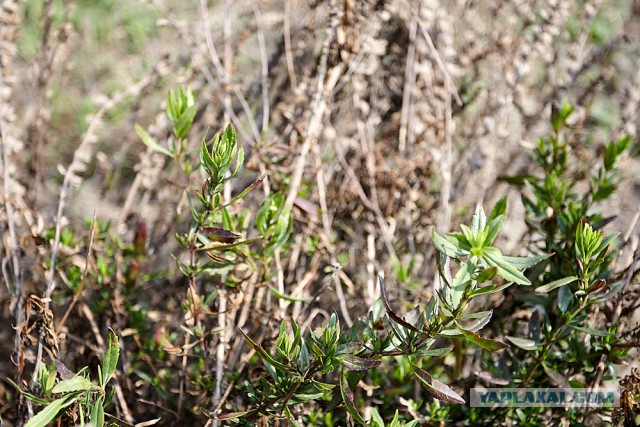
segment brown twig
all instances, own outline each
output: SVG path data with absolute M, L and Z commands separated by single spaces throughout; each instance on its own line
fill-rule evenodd
M 284 23 L 283 22 L 284 32 L 285 56 L 287 64 L 287 68 L 291 87 L 294 91 L 297 86 L 297 81 L 293 59 L 291 44 L 291 4 L 292 0 L 285 0 Z
M 329 80 L 325 83 L 325 79 L 328 73 L 328 64 L 329 48 L 335 36 L 335 31 L 338 24 L 335 0 L 331 0 L 330 4 L 331 10 L 331 17 L 325 32 L 326 34 L 322 47 L 322 51 L 319 63 L 316 90 L 313 103 L 312 114 L 306 133 L 305 139 L 302 146 L 293 172 L 289 191 L 285 202 L 287 206 L 293 206 L 294 201 L 297 196 L 301 184 L 307 157 L 311 147 L 311 144 L 315 142 L 320 131 L 320 127 L 326 111 L 326 103 L 325 99 L 326 94 L 331 92 L 337 81 L 339 75 L 342 68 L 341 64 L 332 70 Z

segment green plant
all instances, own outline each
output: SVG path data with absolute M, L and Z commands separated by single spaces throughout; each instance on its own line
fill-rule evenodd
M 580 172 L 573 169 L 572 150 L 566 132 L 569 128 L 566 122 L 574 108 L 566 103 L 552 110 L 551 122 L 554 133 L 549 137 L 540 139 L 533 154 L 534 161 L 545 172 L 542 177 L 528 175 L 504 178 L 512 184 L 526 187 L 531 194 L 522 193 L 532 243 L 531 252 L 551 254 L 528 273 L 533 285 L 530 290 L 513 294 L 515 306 L 505 308 L 510 311 L 523 304 L 532 312 L 528 324 L 506 330 L 507 338 L 516 348 L 506 354 L 506 364 L 511 368 L 509 374 L 499 369 L 494 360 L 486 358 L 483 364 L 496 381 L 518 387 L 592 387 L 598 377 L 596 361 L 600 359 L 606 364 L 608 373 L 615 373 L 614 363 L 626 358 L 626 352 L 616 348 L 616 343 L 623 338 L 616 335 L 617 324 L 607 324 L 606 319 L 593 317 L 591 308 L 618 296 L 623 283 L 613 277 L 612 264 L 615 254 L 612 248 L 619 233 L 605 234 L 601 229 L 612 219 L 603 217 L 597 210 L 597 204 L 613 195 L 620 179 L 617 167 L 631 140 L 626 137 L 606 145 L 601 166 L 586 174 L 589 189 L 581 194 L 576 191 L 576 175 Z M 506 417 L 519 420 L 519 425 L 536 425 L 545 414 L 529 410 L 524 417 L 522 410 L 508 409 L 489 412 L 480 409 L 471 411 L 483 413 L 491 419 Z M 564 415 L 577 421 L 586 414 L 571 409 Z
M 98 366 L 98 384 L 94 383 L 86 371 L 87 367 L 81 369 L 78 373 L 73 374 L 59 360 L 48 370 L 43 363 L 40 366 L 39 385 L 42 391 L 42 396 L 37 396 L 23 390 L 16 384 L 9 380 L 18 390 L 22 394 L 33 402 L 45 407 L 26 423 L 26 427 L 32 427 L 47 426 L 52 421 L 64 414 L 76 420 L 83 427 L 87 421 L 93 426 L 103 427 L 105 418 L 105 409 L 109 404 L 113 396 L 113 388 L 108 394 L 106 387 L 116 371 L 120 350 L 117 335 L 113 330 L 109 330 L 107 344 L 102 362 L 102 366 Z M 66 409 L 73 405 L 72 409 Z
M 506 199 L 501 199 L 487 218 L 481 206 L 477 207 L 470 227 L 462 225 L 462 231 L 441 236 L 434 232 L 433 238 L 440 255 L 439 269 L 442 289 L 425 304 L 420 304 L 403 317 L 391 309 L 384 280 L 379 280 L 382 297 L 374 306 L 367 317 L 350 331 L 343 333 L 335 313 L 320 334 L 312 332 L 305 336 L 295 321 L 282 322 L 273 355 L 243 332 L 248 343 L 262 360 L 268 375 L 261 376 L 257 383 L 244 382 L 241 388 L 251 400 L 254 407 L 245 411 L 223 414 L 219 419 L 235 419 L 241 417 L 284 417 L 295 425 L 295 407 L 311 400 L 329 400 L 329 410 L 342 405 L 352 419 L 361 424 L 366 424 L 357 407 L 353 387 L 368 371 L 382 367 L 383 360 L 406 356 L 411 375 L 432 398 L 449 403 L 464 403 L 464 399 L 449 387 L 431 375 L 426 368 L 436 358 L 449 352 L 451 347 L 435 348 L 436 339 L 442 337 L 467 340 L 486 350 L 495 351 L 509 347 L 501 341 L 481 336 L 478 332 L 487 325 L 492 315 L 492 310 L 477 312 L 469 309 L 471 301 L 476 297 L 500 291 L 512 284 L 529 285 L 529 281 L 520 271 L 534 265 L 549 256 L 523 257 L 506 257 L 492 244 L 504 222 L 506 214 Z M 333 372 L 337 372 L 337 382 L 327 382 L 326 378 Z M 452 265 L 457 266 L 457 272 L 452 275 Z M 500 284 L 490 282 L 500 279 Z

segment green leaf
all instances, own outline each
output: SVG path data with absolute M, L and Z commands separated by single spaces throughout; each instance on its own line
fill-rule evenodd
M 597 255 L 598 254 L 599 254 L 609 246 L 609 245 L 621 234 L 617 232 L 610 235 L 609 235 L 603 239 L 599 246 L 595 249 L 593 253 Z
M 505 260 L 501 252 L 496 248 L 492 247 L 484 248 L 484 252 L 482 258 L 488 265 L 497 267 L 499 275 L 506 280 L 522 285 L 530 285 L 531 283 L 517 268 Z
M 336 385 L 334 384 L 324 383 L 313 379 L 311 380 L 313 384 L 313 385 L 317 387 L 319 389 L 325 391 L 330 391 L 334 389 Z
M 502 215 L 495 218 L 490 219 L 487 226 L 486 231 L 487 229 L 487 235 L 485 241 L 483 245 L 487 246 L 491 245 L 497 236 L 503 225 L 504 221 L 506 217 Z
M 505 338 L 516 346 L 524 350 L 531 351 L 537 349 L 538 345 L 535 341 L 528 339 L 520 338 L 516 337 L 506 336 Z
M 460 320 L 477 319 L 472 323 L 464 326 L 465 329 L 473 332 L 477 332 L 486 326 L 489 322 L 493 313 L 493 309 L 488 311 L 484 311 L 462 316 Z
M 58 416 L 58 413 L 64 408 L 74 403 L 80 394 L 80 392 L 66 394 L 66 395 L 49 403 L 46 407 L 27 422 L 25 427 L 45 427 Z
M 70 379 L 64 380 L 58 383 L 51 391 L 53 393 L 66 393 L 78 391 L 84 391 L 92 389 L 93 385 L 91 381 L 83 376 L 81 374 Z
M 109 327 L 107 345 L 104 356 L 102 369 L 103 377 L 102 385 L 105 386 L 109 381 L 113 375 L 116 370 L 119 357 L 120 348 L 119 347 L 118 337 L 114 331 Z
M 607 337 L 613 337 L 616 335 L 607 331 L 594 328 L 590 326 L 588 327 L 582 327 L 570 324 L 568 326 L 573 329 L 586 334 L 594 336 Z
M 456 247 L 464 251 L 467 253 L 471 251 L 472 247 L 471 243 L 467 239 L 463 233 L 459 232 L 452 232 L 445 234 L 444 238 Z
M 385 424 L 377 409 L 378 408 L 373 407 L 372 409 L 371 407 L 371 427 L 385 427 Z
M 138 135 L 146 146 L 153 151 L 166 155 L 169 157 L 174 158 L 175 154 L 155 141 L 151 136 L 146 130 L 136 123 L 135 126 L 135 130 Z
M 367 425 L 364 420 L 355 406 L 353 393 L 349 386 L 347 378 L 347 371 L 343 369 L 340 373 L 340 378 L 339 382 L 341 394 L 343 400 L 348 413 L 352 416 L 354 420 L 363 425 Z
M 217 416 L 217 419 L 220 420 L 226 421 L 227 420 L 235 420 L 247 415 L 255 413 L 259 410 L 255 409 L 251 411 L 247 411 L 228 413 L 222 413 Z
M 381 360 L 370 359 L 366 359 L 351 355 L 341 356 L 341 361 L 345 368 L 356 371 L 365 371 L 376 367 L 381 364 Z
M 338 355 L 349 354 L 353 354 L 361 350 L 363 346 L 363 344 L 359 342 L 350 342 L 342 344 L 341 344 L 336 347 L 336 351 L 335 354 Z
M 166 106 L 166 113 L 169 119 L 172 123 L 176 121 L 179 113 L 178 101 L 175 93 L 173 90 L 169 90 L 167 97 Z
M 503 196 L 495 205 L 491 212 L 489 216 L 489 220 L 492 220 L 497 218 L 501 216 L 506 216 L 507 208 L 507 196 Z
M 400 282 L 404 282 L 406 280 L 406 276 L 405 276 L 403 267 L 400 260 L 399 259 L 395 254 L 392 254 L 391 259 L 392 268 L 393 268 L 396 279 Z
M 624 285 L 622 282 L 617 282 L 609 286 L 609 290 L 605 293 L 601 295 L 597 294 L 593 294 L 589 295 L 589 301 L 592 303 L 599 303 L 604 302 L 610 299 L 618 294 Z
M 445 330 L 441 330 L 438 334 L 439 336 L 443 336 L 447 337 L 452 336 L 460 336 L 461 334 L 461 332 L 457 329 L 443 329 Z
M 290 295 L 281 293 L 275 287 L 268 283 L 267 284 L 268 288 L 270 289 L 277 298 L 285 300 L 291 302 L 307 302 L 312 300 L 312 298 L 304 298 L 294 297 Z
M 483 283 L 492 280 L 496 277 L 497 273 L 497 267 L 491 267 L 486 269 L 485 269 L 478 274 L 475 279 L 475 281 L 479 283 Z
M 487 219 L 484 211 L 481 204 L 477 204 L 475 210 L 472 220 L 472 224 L 471 231 L 474 237 L 478 235 L 478 233 L 486 227 L 486 223 Z
M 469 251 L 463 249 L 456 246 L 452 243 L 438 234 L 435 230 L 432 231 L 432 237 L 434 244 L 438 250 L 446 255 L 451 258 L 460 258 L 469 255 Z
M 550 378 L 552 383 L 557 387 L 566 388 L 571 388 L 570 381 L 558 372 L 549 367 L 545 364 L 543 364 L 543 368 L 548 377 Z
M 174 125 L 173 129 L 175 134 L 177 138 L 181 138 L 185 137 L 189 130 L 192 124 L 196 114 L 197 110 L 197 105 L 193 104 L 186 109 L 182 114 Z
M 466 404 L 463 398 L 445 384 L 435 379 L 427 372 L 419 367 L 414 366 L 412 367 L 414 376 L 426 392 L 432 397 L 442 402 L 449 403 Z
M 100 396 L 93 405 L 90 416 L 90 421 L 93 427 L 104 427 L 104 415 L 103 398 L 104 397 Z
M 465 338 L 482 348 L 489 351 L 495 351 L 510 347 L 508 345 L 500 341 L 490 339 L 482 337 L 474 332 L 471 331 L 464 328 L 456 322 L 456 325 Z
M 513 283 L 512 282 L 508 282 L 504 284 L 499 286 L 498 286 L 494 284 L 476 289 L 470 293 L 471 297 L 475 297 L 480 295 L 491 294 L 502 291 L 503 290 L 513 285 Z
M 500 385 L 503 386 L 508 385 L 510 381 L 507 379 L 494 376 L 493 374 L 487 371 L 482 371 L 474 373 L 476 376 L 481 379 L 492 384 Z
M 476 267 L 474 260 L 475 257 L 471 257 L 468 261 L 460 265 L 460 268 L 453 279 L 448 293 L 449 297 L 449 303 L 453 309 L 457 309 L 463 296 L 469 285 L 472 276 L 475 271 Z
M 277 361 L 259 344 L 255 342 L 241 329 L 239 329 L 241 333 L 250 345 L 263 360 L 264 362 L 281 370 L 287 372 L 288 368 L 283 364 Z
M 325 394 L 324 392 L 320 392 L 316 393 L 298 393 L 293 396 L 291 400 L 292 405 L 293 404 L 297 404 L 306 402 L 322 398 Z
M 552 104 L 551 121 L 555 132 L 558 133 L 565 124 L 566 120 L 573 111 L 574 107 L 565 101 L 559 106 L 555 103 Z
M 529 268 L 535 265 L 544 260 L 545 260 L 554 255 L 553 252 L 552 254 L 548 254 L 536 256 L 526 257 L 520 257 L 504 256 L 503 254 L 503 259 L 518 269 L 524 269 Z
M 224 205 L 220 205 L 215 209 L 216 211 L 230 206 L 242 199 L 251 191 L 261 184 L 266 176 L 266 174 L 260 177 L 253 182 L 243 190 L 237 195 L 232 198 L 229 202 Z
M 34 395 L 23 390 L 10 378 L 6 378 L 6 381 L 10 383 L 17 391 L 26 397 L 33 402 L 37 403 L 41 405 L 46 405 L 49 403 L 48 400 L 42 398 Z
M 206 140 L 203 138 L 200 145 L 200 163 L 209 176 L 219 173 L 219 169 L 209 151 Z M 214 145 L 218 140 L 219 136 L 216 134 L 214 138 Z
M 567 311 L 573 299 L 573 295 L 570 289 L 565 286 L 560 287 L 557 295 L 556 304 L 563 314 Z
M 478 246 L 477 237 L 478 233 L 476 233 L 471 229 L 465 225 L 461 223 L 460 228 L 465 238 L 470 244 L 472 248 L 474 248 Z
M 538 293 L 546 293 L 551 291 L 555 289 L 569 284 L 579 280 L 577 276 L 571 276 L 556 280 L 545 285 L 539 287 L 534 290 Z
M 420 350 L 415 352 L 414 354 L 426 357 L 439 357 L 444 355 L 448 353 L 454 349 L 451 347 L 446 347 L 444 348 L 433 349 L 425 350 Z
M 388 302 L 386 287 L 382 276 L 379 276 L 379 284 L 383 303 L 388 316 L 394 321 L 399 324 L 408 329 L 415 332 L 422 333 L 422 331 L 404 320 L 392 310 Z

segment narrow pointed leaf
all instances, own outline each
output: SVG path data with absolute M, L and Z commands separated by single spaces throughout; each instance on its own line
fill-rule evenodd
M 503 349 L 510 346 L 500 341 L 494 340 L 487 338 L 482 337 L 474 332 L 463 328 L 456 322 L 458 328 L 465 338 L 482 348 L 489 351 L 495 351 Z
M 442 356 L 450 352 L 454 348 L 450 347 L 444 347 L 446 348 L 431 349 L 422 351 L 418 351 L 414 354 L 418 355 L 430 357 L 437 357 Z
M 555 386 L 558 387 L 570 389 L 571 387 L 569 380 L 562 375 L 558 372 L 543 364 L 543 368 L 545 372 Z
M 489 311 L 479 312 L 472 315 L 467 315 L 462 317 L 461 320 L 470 319 L 477 319 L 469 325 L 464 326 L 465 329 L 473 332 L 477 332 L 481 329 L 488 324 L 492 316 L 493 311 L 491 310 Z
M 476 372 L 476 376 L 481 379 L 485 381 L 493 384 L 500 385 L 504 386 L 509 384 L 509 380 L 507 379 L 496 377 L 494 376 L 490 373 L 486 371 L 482 371 L 480 372 Z
M 90 423 L 95 427 L 104 427 L 104 412 L 103 401 L 104 397 L 100 396 L 93 405 L 90 416 Z
M 572 283 L 578 280 L 578 277 L 574 276 L 571 276 L 556 280 L 540 287 L 536 288 L 536 293 L 546 293 L 551 291 L 555 289 Z
M 230 178 L 237 176 L 244 163 L 245 153 L 243 147 L 240 147 L 237 153 L 235 170 L 234 171 Z
M 48 400 L 42 398 L 23 390 L 10 378 L 6 378 L 6 381 L 13 386 L 16 390 L 18 392 L 33 402 L 34 402 L 41 405 L 46 405 L 50 403 Z
M 135 123 L 135 131 L 146 146 L 153 151 L 166 155 L 171 158 L 175 157 L 172 152 L 155 141 L 147 131 L 139 125 Z
M 72 404 L 76 400 L 80 393 L 68 394 L 51 402 L 37 414 L 28 421 L 25 425 L 25 427 L 45 427 L 56 418 L 58 414 L 63 408 Z
M 486 269 L 484 269 L 474 280 L 478 283 L 483 283 L 491 280 L 495 278 L 497 274 L 497 267 L 491 267 Z
M 432 234 L 432 237 L 434 244 L 439 251 L 452 258 L 460 258 L 469 255 L 469 252 L 463 249 L 459 248 L 449 241 L 441 236 L 434 230 Z
M 504 256 L 503 254 L 503 259 L 518 269 L 522 269 L 529 268 L 535 265 L 544 260 L 545 260 L 554 255 L 554 253 L 548 254 L 536 256 L 526 257 L 520 257 Z
M 92 382 L 88 379 L 80 375 L 78 375 L 70 379 L 64 380 L 60 382 L 52 388 L 51 393 L 66 393 L 78 391 L 83 391 L 90 390 L 93 386 Z
M 313 385 L 320 389 L 325 391 L 329 391 L 333 390 L 336 386 L 335 384 L 324 383 L 316 380 L 311 380 L 313 384 Z
M 471 245 L 473 247 L 477 246 L 477 233 L 474 233 L 473 230 L 468 227 L 465 224 L 461 224 L 460 227 L 465 238 Z
M 379 275 L 379 285 L 380 287 L 382 300 L 388 315 L 392 320 L 404 327 L 412 331 L 420 333 L 423 332 L 409 323 L 404 320 L 393 311 L 390 306 L 388 302 L 386 287 L 383 278 Z
M 386 427 L 384 422 L 377 409 L 378 408 L 372 407 L 371 410 L 371 426 L 376 427 Z
M 217 172 L 218 167 L 214 161 L 208 148 L 206 140 L 204 138 L 201 140 L 200 151 L 200 161 L 202 166 L 208 171 L 213 172 Z M 214 145 L 218 140 L 219 136 L 217 135 L 215 136 Z
M 352 416 L 354 420 L 363 425 L 367 425 L 364 420 L 355 406 L 354 397 L 353 393 L 349 386 L 347 378 L 347 370 L 342 370 L 340 374 L 340 378 L 339 382 L 341 395 L 348 413 Z
M 211 240 L 215 242 L 230 243 L 234 243 L 242 236 L 238 234 L 220 227 L 201 227 L 202 231 L 207 234 L 207 237 Z
M 621 234 L 616 232 L 604 238 L 603 240 L 594 252 L 594 254 L 598 254 L 601 252 L 615 240 L 615 239 Z
M 481 204 L 477 204 L 475 210 L 472 220 L 472 225 L 471 230 L 474 236 L 477 236 L 479 232 L 485 228 L 487 219 L 484 211 Z
M 102 368 L 103 380 L 102 385 L 105 386 L 109 381 L 115 372 L 116 370 L 119 357 L 120 348 L 119 347 L 118 337 L 114 331 L 109 327 L 107 345 L 104 356 Z
M 342 344 L 341 344 L 336 347 L 336 350 L 335 354 L 338 355 L 349 354 L 353 354 L 359 351 L 363 346 L 363 344 L 359 342 L 350 342 Z
M 611 337 L 615 336 L 615 335 L 607 331 L 598 329 L 591 327 L 582 327 L 574 325 L 568 324 L 570 325 L 567 325 L 573 329 L 586 334 L 594 336 L 607 337 Z
M 311 298 L 296 297 L 286 294 L 284 294 L 278 291 L 275 287 L 270 284 L 267 283 L 268 288 L 270 289 L 277 298 L 282 299 L 286 301 L 293 302 L 307 302 L 311 300 Z
M 260 344 L 255 342 L 241 329 L 239 329 L 241 333 L 247 341 L 248 343 L 265 362 L 283 371 L 287 371 L 287 367 L 283 364 L 275 360 Z
M 217 419 L 225 421 L 228 420 L 236 419 L 240 418 L 249 414 L 255 413 L 259 410 L 255 409 L 251 411 L 234 412 L 230 413 L 224 413 L 217 416 Z
M 484 243 L 486 246 L 491 245 L 497 236 L 503 225 L 505 218 L 504 214 L 495 218 L 493 218 L 489 221 L 486 229 L 487 231 L 487 236 Z
M 508 282 L 500 286 L 498 286 L 494 284 L 490 285 L 480 288 L 478 288 L 473 291 L 469 294 L 473 297 L 486 294 L 490 294 L 498 292 L 503 290 L 513 285 L 513 283 L 512 282 Z
M 365 371 L 376 367 L 381 364 L 381 360 L 370 359 L 366 359 L 351 355 L 347 355 L 340 358 L 344 367 L 350 370 L 361 371 Z
M 463 398 L 449 387 L 443 383 L 433 378 L 429 373 L 422 369 L 414 366 L 413 369 L 414 376 L 426 392 L 432 397 L 442 402 L 451 403 L 464 404 L 465 402 Z
M 491 266 L 494 266 L 498 268 L 498 274 L 503 278 L 508 281 L 523 285 L 530 285 L 531 283 L 517 268 L 505 260 L 500 251 L 496 248 L 492 247 L 487 247 L 484 251 L 482 258 L 485 262 Z
M 193 104 L 184 111 L 177 122 L 174 126 L 174 134 L 179 138 L 185 137 L 194 120 L 197 110 L 197 105 Z
M 468 286 L 472 276 L 476 269 L 476 265 L 474 259 L 470 259 L 461 265 L 452 282 L 449 291 L 450 298 L 449 302 L 452 308 L 457 308 L 460 304 L 460 302 Z
M 489 220 L 490 220 L 494 219 L 500 216 L 506 216 L 507 208 L 507 196 L 503 196 L 495 205 L 491 212 L 490 211 Z
M 253 182 L 243 190 L 237 195 L 232 198 L 227 204 L 219 206 L 216 211 L 221 209 L 232 205 L 243 198 L 251 191 L 261 184 L 266 176 L 266 174 L 260 177 Z
M 516 337 L 506 336 L 506 339 L 516 346 L 524 350 L 530 351 L 535 350 L 538 346 L 536 342 L 532 340 Z

